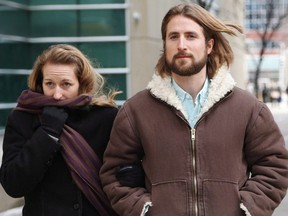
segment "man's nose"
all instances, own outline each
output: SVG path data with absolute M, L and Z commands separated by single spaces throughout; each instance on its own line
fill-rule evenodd
M 178 46 L 178 50 L 186 50 L 187 49 L 186 45 L 186 41 L 184 37 L 179 37 Z

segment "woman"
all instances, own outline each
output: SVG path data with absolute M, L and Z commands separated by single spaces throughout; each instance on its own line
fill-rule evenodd
M 61 44 L 51 46 L 38 57 L 34 65 L 33 70 L 28 80 L 29 89 L 22 92 L 18 99 L 18 104 L 9 116 L 4 135 L 2 164 L 0 172 L 2 186 L 11 197 L 25 197 L 25 204 L 23 210 L 23 216 L 37 216 L 41 215 L 50 216 L 68 216 L 79 215 L 83 216 L 100 215 L 115 215 L 103 191 L 99 177 L 99 170 L 102 163 L 102 157 L 108 141 L 113 122 L 118 110 L 114 101 L 114 96 L 119 92 L 112 92 L 106 96 L 102 92 L 104 81 L 103 77 L 95 71 L 89 61 L 81 51 L 70 45 Z

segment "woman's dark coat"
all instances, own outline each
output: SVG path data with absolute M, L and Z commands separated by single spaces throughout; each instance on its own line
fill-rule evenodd
M 25 205 L 23 211 L 23 216 L 95 216 L 99 215 L 95 208 L 88 201 L 74 183 L 70 174 L 68 167 L 64 161 L 60 151 L 62 146 L 53 140 L 40 126 L 39 119 L 37 115 L 15 110 L 10 113 L 5 131 L 3 146 L 3 157 L 0 175 L 1 184 L 7 193 L 13 197 L 25 197 Z M 117 112 L 117 108 L 93 106 L 80 109 L 67 110 L 69 116 L 66 123 L 81 134 L 95 151 L 101 160 L 109 138 L 112 125 Z

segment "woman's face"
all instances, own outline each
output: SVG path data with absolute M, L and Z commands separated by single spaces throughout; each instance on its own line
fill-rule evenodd
M 43 91 L 46 96 L 52 97 L 57 100 L 62 100 L 66 99 L 73 98 L 79 95 L 79 82 L 76 76 L 75 71 L 75 66 L 73 65 L 56 64 L 50 63 L 46 63 L 43 68 L 43 80 L 42 85 Z

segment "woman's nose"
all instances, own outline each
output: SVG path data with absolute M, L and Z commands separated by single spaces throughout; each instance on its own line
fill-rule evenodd
M 60 100 L 62 97 L 63 96 L 61 88 L 57 87 L 56 86 L 55 91 L 53 95 L 53 98 L 57 100 Z

